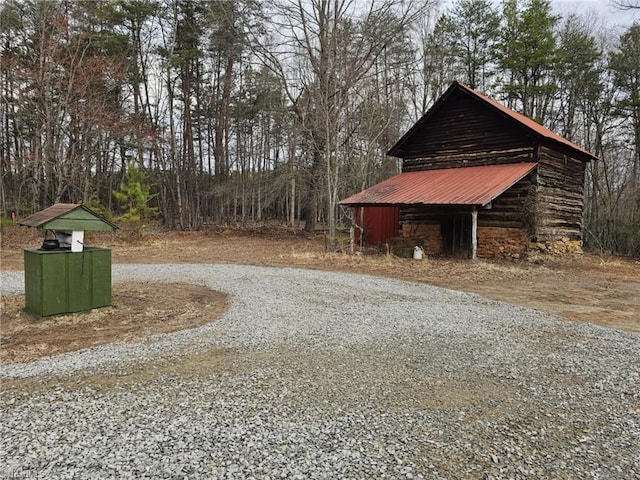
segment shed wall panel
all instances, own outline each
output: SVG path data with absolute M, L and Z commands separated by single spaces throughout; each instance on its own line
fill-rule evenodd
M 356 224 L 363 228 L 362 235 L 362 240 L 365 245 L 374 246 L 387 243 L 389 239 L 399 235 L 400 225 L 400 207 L 388 207 L 368 206 L 356 208 L 355 212 L 356 216 Z M 356 227 L 355 234 L 356 245 L 361 243 L 361 230 Z

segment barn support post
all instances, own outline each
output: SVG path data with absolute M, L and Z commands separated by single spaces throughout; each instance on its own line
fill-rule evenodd
M 352 225 L 350 228 L 350 254 L 353 255 L 355 254 L 355 227 Z
M 358 226 L 359 226 L 360 230 L 359 245 L 360 249 L 362 249 L 364 245 L 364 210 L 365 206 L 361 206 L 359 211 L 360 213 L 360 222 Z
M 473 262 L 477 261 L 477 208 L 473 205 L 471 215 L 471 258 Z

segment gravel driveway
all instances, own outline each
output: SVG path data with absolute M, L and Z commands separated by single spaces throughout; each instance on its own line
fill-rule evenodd
M 0 478 L 76 479 L 99 478 L 300 478 L 595 478 L 640 479 L 640 336 L 562 320 L 540 312 L 486 300 L 479 296 L 383 278 L 305 270 L 227 265 L 113 265 L 114 281 L 193 282 L 232 294 L 232 306 L 221 320 L 190 330 L 148 338 L 139 343 L 109 345 L 26 364 L 2 365 L 2 418 L 0 428 Z M 22 272 L 2 272 L 2 295 L 23 292 Z

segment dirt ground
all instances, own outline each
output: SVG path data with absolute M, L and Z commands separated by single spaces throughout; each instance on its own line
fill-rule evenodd
M 307 268 L 379 275 L 478 293 L 492 299 L 538 309 L 578 321 L 583 321 L 640 334 L 640 262 L 632 259 L 587 254 L 569 258 L 540 257 L 519 262 L 471 261 L 431 257 L 420 261 L 384 255 L 349 255 L 339 252 L 329 252 L 323 235 L 310 236 L 287 228 L 266 226 L 261 228 L 191 232 L 154 232 L 134 241 L 123 234 L 89 233 L 85 240 L 87 244 L 111 248 L 114 263 L 230 263 Z M 126 341 L 151 334 L 189 328 L 223 313 L 226 307 L 226 300 L 222 294 L 195 286 L 137 285 L 115 285 L 113 289 L 113 306 L 89 312 L 43 319 L 34 318 L 23 311 L 24 297 L 12 297 L 2 301 L 2 346 L 0 358 L 4 362 L 23 361 L 54 353 L 82 348 L 110 341 Z M 1 270 L 23 270 L 22 248 L 40 246 L 42 239 L 37 231 L 20 227 L 2 227 Z
M 45 356 L 62 353 L 114 342 L 126 342 L 153 334 L 166 333 L 198 326 L 222 315 L 228 306 L 227 295 L 196 285 L 172 284 L 169 289 L 166 285 L 125 283 L 114 285 L 112 289 L 112 306 L 83 312 L 39 318 L 24 311 L 24 295 L 2 298 L 2 334 L 0 338 L 0 359 L 3 363 L 26 362 Z

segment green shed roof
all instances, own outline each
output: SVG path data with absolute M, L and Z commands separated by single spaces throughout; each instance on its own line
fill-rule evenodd
M 20 225 L 31 227 L 37 227 L 46 230 L 81 231 L 112 231 L 118 228 L 117 226 L 108 221 L 88 208 L 80 204 L 59 203 L 40 211 L 19 222 Z

